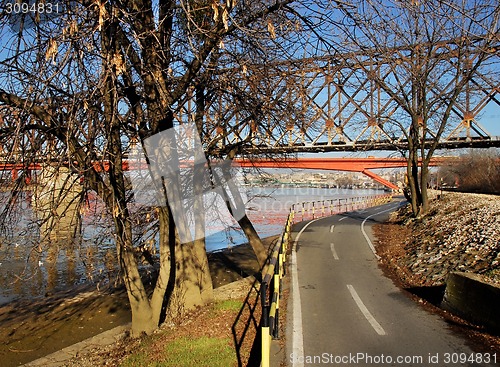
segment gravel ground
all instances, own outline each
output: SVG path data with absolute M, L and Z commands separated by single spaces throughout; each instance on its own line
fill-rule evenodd
M 397 224 L 405 224 L 408 237 L 404 246 L 392 261 L 395 265 L 405 272 L 406 281 L 412 286 L 438 286 L 444 284 L 448 273 L 452 271 L 458 271 L 471 272 L 482 275 L 495 282 L 500 282 L 500 196 L 446 192 L 442 195 L 434 191 L 429 214 L 420 220 L 409 219 L 407 207 L 392 216 L 391 222 Z

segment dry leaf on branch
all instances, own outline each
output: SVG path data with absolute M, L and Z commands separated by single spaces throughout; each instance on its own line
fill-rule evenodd
M 48 45 L 48 47 L 46 51 L 45 56 L 46 61 L 50 60 L 51 59 L 54 64 L 55 62 L 55 60 L 58 53 L 58 48 L 57 43 L 54 39 L 50 39 Z
M 268 31 L 269 32 L 272 39 L 275 39 L 276 37 L 275 28 L 271 21 L 268 21 L 267 25 Z

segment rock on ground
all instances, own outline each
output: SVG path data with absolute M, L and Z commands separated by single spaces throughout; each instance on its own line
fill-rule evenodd
M 404 208 L 392 216 L 391 222 L 406 224 L 406 239 L 401 251 L 395 258 L 391 259 L 392 265 L 404 272 L 409 283 L 414 286 L 435 286 L 444 284 L 448 273 L 454 271 L 472 272 L 489 278 L 495 282 L 500 282 L 500 197 L 492 195 L 470 194 L 447 192 L 441 194 L 433 192 L 429 214 L 418 220 L 409 218 L 408 208 Z

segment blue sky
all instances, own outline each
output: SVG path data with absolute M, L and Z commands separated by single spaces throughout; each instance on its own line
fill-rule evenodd
M 482 126 L 492 135 L 500 137 L 500 106 L 494 102 L 490 102 L 483 111 L 483 115 L 479 121 Z M 500 95 L 498 95 L 497 99 L 500 99 Z
M 500 106 L 494 102 L 490 102 L 485 108 L 479 116 L 478 121 L 485 130 L 493 136 L 500 136 Z M 10 31 L 7 26 L 1 27 L 0 25 L 0 61 L 6 57 L 6 53 L 3 49 L 3 45 L 5 44 L 5 41 L 13 35 Z M 0 77 L 0 88 L 3 88 L 2 82 L 4 81 Z

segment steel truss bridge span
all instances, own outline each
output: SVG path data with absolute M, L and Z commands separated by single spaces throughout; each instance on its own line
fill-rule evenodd
M 349 53 L 278 62 L 263 66 L 250 64 L 221 72 L 213 82 L 225 93 L 215 94 L 205 104 L 204 119 L 207 130 L 203 138 L 212 152 L 219 149 L 222 153 L 233 146 L 246 153 L 271 153 L 386 150 L 405 150 L 408 146 L 408 139 L 412 118 L 401 101 L 412 97 L 413 80 L 410 65 L 414 60 L 416 46 L 394 49 L 391 57 L 368 50 L 363 54 Z M 426 123 L 418 117 L 420 144 L 429 147 L 437 140 L 437 149 L 479 148 L 500 147 L 500 138 L 488 132 L 481 122 L 500 125 L 500 46 L 490 47 L 487 65 L 475 71 L 470 79 L 463 76 L 481 57 L 482 41 L 478 39 L 465 47 L 462 41 L 444 41 L 434 45 L 422 45 L 429 53 L 436 71 L 428 83 L 426 95 L 429 103 L 437 107 L 426 112 Z M 194 122 L 197 113 L 196 94 L 193 90 L 175 116 L 180 123 Z M 453 105 L 445 130 L 441 129 L 440 123 L 446 107 Z M 454 87 L 460 83 L 464 84 L 459 95 L 454 97 Z
M 416 48 L 428 50 L 435 69 L 440 71 L 426 88 L 428 100 L 438 107 L 428 112 L 426 122 L 419 121 L 419 146 L 448 149 L 500 147 L 500 137 L 489 133 L 482 122 L 500 125 L 500 36 L 491 44 L 479 37 L 465 45 L 463 40 L 443 41 L 433 45 L 412 45 L 390 50 L 391 56 L 368 49 L 361 53 L 347 53 L 281 61 L 265 65 L 248 63 L 234 68 L 219 70 L 212 80 L 207 81 L 202 92 L 195 86 L 188 90 L 184 99 L 172 108 L 176 124 L 195 123 L 203 116 L 202 142 L 209 155 L 223 156 L 234 150 L 242 154 L 276 154 L 339 151 L 407 150 L 412 117 L 401 101 L 413 98 L 411 92 L 415 78 L 408 66 L 414 61 Z M 0 127 L 31 123 L 18 111 L 0 105 Z M 77 128 L 83 142 L 93 139 L 88 130 L 92 122 L 84 112 L 80 110 L 82 122 Z M 446 128 L 440 129 L 439 122 L 444 108 L 451 103 L 451 95 L 453 104 Z M 484 67 L 476 69 L 470 79 L 462 77 L 482 57 L 488 60 Z M 0 153 L 23 151 L 19 146 L 1 146 Z M 452 89 L 463 81 L 464 85 L 459 95 L 454 95 Z M 134 132 L 123 139 L 131 144 L 138 139 Z M 24 150 L 28 151 L 38 138 L 35 133 L 27 145 Z M 44 107 L 47 101 L 32 101 Z M 70 109 L 62 99 L 59 105 Z M 484 52 L 486 43 L 488 51 Z

